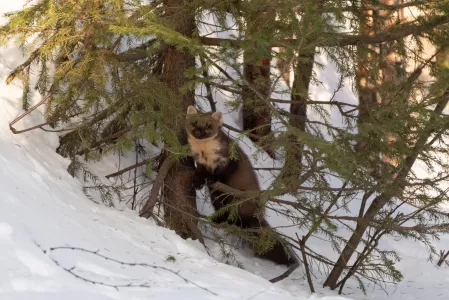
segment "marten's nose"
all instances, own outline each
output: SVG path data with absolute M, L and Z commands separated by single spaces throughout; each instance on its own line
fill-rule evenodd
M 205 136 L 205 131 L 202 129 L 195 129 L 194 132 L 194 136 L 199 139 L 204 138 Z

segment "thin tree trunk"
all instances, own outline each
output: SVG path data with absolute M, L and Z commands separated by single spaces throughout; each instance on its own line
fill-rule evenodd
M 396 41 L 392 41 L 378 46 L 371 46 L 359 50 L 359 71 L 357 75 L 357 80 L 360 105 L 358 123 L 360 128 L 371 121 L 371 114 L 379 105 L 387 105 L 394 101 L 395 95 L 390 87 L 401 83 L 401 78 L 397 71 L 396 64 L 398 60 Z M 400 194 L 404 187 L 404 183 L 411 167 L 419 154 L 418 150 L 413 157 L 403 158 L 407 161 L 405 167 L 399 172 L 391 177 L 391 168 L 383 166 L 397 165 L 398 161 L 393 160 L 387 154 L 373 153 L 368 154 L 370 174 L 379 178 L 385 177 L 391 179 L 390 188 L 393 192 L 386 192 L 376 197 L 364 215 L 362 222 L 358 222 L 354 231 L 324 284 L 324 285 L 334 289 L 340 277 L 361 240 L 369 223 L 385 205 L 389 201 L 395 196 Z M 361 20 L 361 34 L 374 34 L 373 29 L 385 30 L 394 23 L 394 11 L 374 11 L 366 10 L 364 16 Z M 380 59 L 381 82 L 377 82 L 379 77 L 376 73 L 377 66 L 376 60 L 367 50 L 379 53 Z M 370 151 L 368 147 L 372 140 L 368 137 L 366 141 L 357 144 L 358 151 Z M 395 140 L 395 136 L 391 133 L 385 133 L 386 143 L 392 144 Z M 395 0 L 381 0 L 382 4 L 391 5 L 395 4 Z M 382 93 L 378 95 L 376 86 L 382 86 Z M 380 154 L 381 165 L 378 160 Z M 375 16 L 380 17 L 376 21 Z
M 290 125 L 304 132 L 306 131 L 307 111 L 307 103 L 309 92 L 309 88 L 312 76 L 316 48 L 313 44 L 313 36 L 307 35 L 303 37 L 304 42 L 302 43 L 303 47 L 299 50 L 298 57 L 294 66 L 294 77 L 292 85 L 290 113 Z M 301 170 L 304 144 L 298 141 L 297 137 L 294 134 L 291 139 L 291 143 L 286 154 L 286 162 L 281 176 L 286 177 L 296 176 Z M 317 21 L 316 12 L 312 10 L 305 15 L 299 25 L 302 29 L 301 32 L 307 32 L 307 28 L 313 28 Z M 322 3 L 318 2 L 312 9 L 317 9 L 321 7 Z
M 383 44 L 379 46 L 381 59 L 381 75 L 382 93 L 380 96 L 381 105 L 385 106 L 397 101 L 403 101 L 406 103 L 408 100 L 408 94 L 406 97 L 398 96 L 395 87 L 400 86 L 404 83 L 404 74 L 400 72 L 402 65 L 402 61 L 399 53 L 398 52 L 397 41 L 391 41 Z M 396 11 L 390 11 L 380 10 L 378 15 L 384 19 L 381 25 L 381 30 L 386 30 L 400 20 L 400 14 Z M 385 153 L 381 155 L 382 163 L 380 173 L 382 177 L 382 174 L 391 172 L 391 166 L 397 166 L 398 161 Z M 397 138 L 392 132 L 386 133 L 385 141 L 392 146 Z M 382 0 L 382 3 L 388 5 L 395 5 L 398 0 Z
M 372 45 L 368 46 L 360 46 L 359 55 L 359 70 L 357 78 L 360 105 L 358 123 L 360 129 L 365 124 L 380 121 L 371 119 L 372 113 L 381 106 L 386 106 L 399 100 L 408 102 L 408 95 L 405 91 L 403 96 L 399 97 L 395 88 L 405 83 L 405 75 L 399 71 L 402 63 L 401 58 L 397 50 L 397 41 L 391 41 L 376 46 Z M 361 34 L 366 34 L 370 35 L 375 34 L 376 30 L 385 31 L 397 22 L 402 14 L 396 11 L 390 10 L 383 10 L 373 11 L 367 10 L 365 13 L 365 19 L 361 21 Z M 377 178 L 388 178 L 387 174 L 391 172 L 391 166 L 396 166 L 398 162 L 388 154 L 384 153 L 370 153 L 368 159 L 370 162 L 370 174 Z M 369 138 L 356 146 L 359 151 L 370 151 L 368 145 L 374 141 Z M 389 132 L 384 135 L 384 142 L 392 146 L 397 138 L 393 133 Z M 397 0 L 380 0 L 383 4 L 392 6 L 396 4 Z M 368 53 L 368 50 L 378 53 L 378 60 L 373 53 Z M 377 73 L 378 68 L 380 73 Z
M 356 81 L 358 94 L 359 106 L 358 125 L 359 131 L 363 130 L 363 126 L 370 123 L 372 112 L 378 105 L 378 97 L 376 89 L 376 81 L 377 77 L 375 73 L 376 59 L 378 58 L 374 54 L 376 51 L 376 47 L 371 45 L 359 45 L 357 51 L 358 67 L 358 71 L 356 75 Z M 364 10 L 363 6 L 370 6 L 364 0 L 361 5 L 364 12 L 360 20 L 360 34 L 366 35 L 370 35 L 374 34 L 373 25 L 374 27 L 374 18 L 373 20 L 374 11 L 365 9 Z M 368 157 L 369 165 L 369 171 L 371 175 L 375 176 L 377 172 L 377 153 L 369 153 Z M 369 151 L 367 146 L 372 142 L 372 138 L 368 137 L 367 139 L 358 143 L 356 147 L 357 151 Z
M 246 49 L 244 53 L 244 57 L 243 74 L 246 84 L 243 85 L 243 124 L 244 130 L 251 130 L 250 139 L 261 147 L 273 158 L 273 154 L 269 147 L 269 143 L 263 139 L 271 133 L 271 113 L 264 100 L 259 98 L 262 94 L 268 101 L 271 93 L 270 69 L 271 55 L 271 48 L 267 47 L 262 53 L 256 53 L 250 49 Z M 259 31 L 264 19 L 269 17 L 264 13 L 264 17 L 262 17 L 256 22 L 247 28 L 247 35 L 250 37 L 254 33 Z M 256 95 L 255 88 L 260 96 Z
M 314 48 L 309 51 L 305 51 L 301 53 L 294 71 L 294 79 L 293 81 L 291 98 L 292 102 L 290 108 L 290 124 L 304 132 L 306 131 L 307 109 L 308 92 L 314 64 L 315 48 Z M 286 163 L 289 167 L 296 166 L 296 168 L 291 168 L 297 172 L 301 167 L 303 149 L 304 145 L 296 140 L 292 140 L 292 144 L 296 147 L 292 147 L 291 151 L 287 151 L 287 158 Z
M 427 141 L 434 131 L 433 124 L 434 117 L 429 120 L 427 128 L 424 129 L 412 150 L 412 154 L 405 158 L 404 166 L 397 173 L 394 179 L 385 192 L 384 192 L 375 198 L 366 212 L 363 217 L 363 220 L 358 221 L 354 231 L 325 282 L 324 285 L 333 289 L 335 288 L 339 278 L 342 274 L 352 256 L 360 242 L 369 224 L 384 206 L 396 196 L 400 195 L 404 189 L 407 177 L 416 160 L 421 153 Z M 434 110 L 434 115 L 440 115 L 449 102 L 449 90 L 448 88 L 440 98 Z

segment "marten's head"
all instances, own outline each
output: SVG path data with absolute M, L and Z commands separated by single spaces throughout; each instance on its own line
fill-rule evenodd
M 220 112 L 199 113 L 193 106 L 189 106 L 187 110 L 186 125 L 187 133 L 196 139 L 201 140 L 212 139 L 216 137 L 221 129 L 221 127 L 223 120 L 222 113 Z

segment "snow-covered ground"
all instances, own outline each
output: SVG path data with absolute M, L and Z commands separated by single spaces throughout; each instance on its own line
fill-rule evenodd
M 345 300 L 334 293 L 317 285 L 324 280 L 324 275 L 317 275 L 315 282 L 317 293 L 311 296 L 302 270 L 298 269 L 289 278 L 273 285 L 267 280 L 282 273 L 285 269 L 272 263 L 255 258 L 247 253 L 239 253 L 239 260 L 244 264 L 246 271 L 220 263 L 218 247 L 209 242 L 213 257 L 209 256 L 198 242 L 183 240 L 173 232 L 157 226 L 151 221 L 137 217 L 137 212 L 124 208 L 109 208 L 92 202 L 82 193 L 82 183 L 68 174 L 66 170 L 69 162 L 54 152 L 59 143 L 56 134 L 35 131 L 19 135 L 12 134 L 7 124 L 21 113 L 21 86 L 14 84 L 6 87 L 4 80 L 12 68 L 23 60 L 17 48 L 12 45 L 0 50 L 0 273 L 0 299 L 65 299 L 69 300 L 88 299 L 98 300 L 111 299 L 297 299 Z M 449 268 L 439 268 L 426 261 L 428 253 L 424 247 L 411 241 L 398 241 L 386 238 L 382 245 L 397 250 L 403 259 L 397 264 L 405 278 L 399 285 L 387 287 L 386 293 L 380 289 L 368 286 L 368 295 L 364 296 L 355 282 L 348 283 L 344 291 L 347 296 L 357 300 L 367 299 L 372 300 L 386 299 L 401 300 L 447 299 L 449 295 Z M 312 87 L 312 92 L 326 100 L 336 83 L 335 70 L 323 57 L 323 63 L 328 66 L 323 70 L 315 70 L 324 87 Z M 102 175 L 117 170 L 116 162 L 110 160 L 92 166 Z M 16 126 L 21 128 L 38 123 L 43 119 L 39 112 L 35 112 Z M 20 9 L 25 0 L 0 5 L 0 14 L 15 9 Z M 238 127 L 238 116 L 227 115 L 227 123 Z M 449 240 L 445 238 L 440 244 L 441 249 L 449 249 Z M 346 86 L 345 94 L 351 96 L 350 88 Z

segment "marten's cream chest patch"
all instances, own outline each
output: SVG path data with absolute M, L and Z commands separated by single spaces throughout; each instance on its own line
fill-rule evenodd
M 188 138 L 193 157 L 195 158 L 196 162 L 209 168 L 213 170 L 219 166 L 224 165 L 228 163 L 228 158 L 224 157 L 220 154 L 221 144 L 219 140 L 215 138 L 202 140 L 196 139 L 190 135 Z

